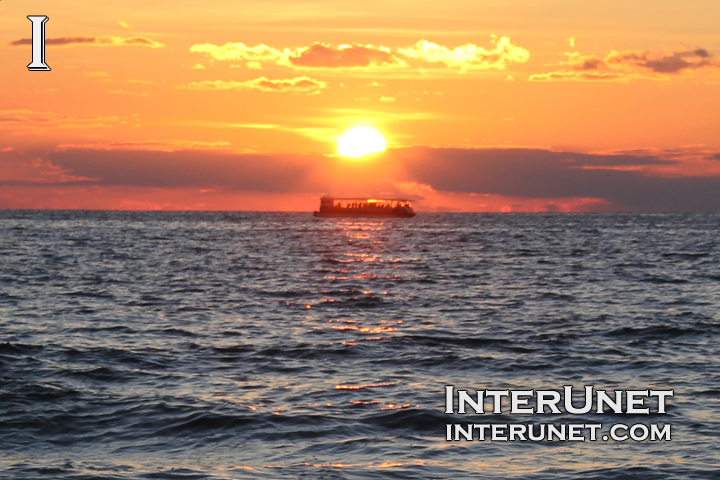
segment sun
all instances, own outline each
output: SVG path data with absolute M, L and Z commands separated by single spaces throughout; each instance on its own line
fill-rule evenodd
M 382 135 L 376 130 L 370 127 L 364 126 L 358 126 L 348 130 L 340 136 L 337 146 L 337 151 L 340 156 L 355 158 L 359 158 L 365 155 L 384 151 L 386 147 L 386 142 Z

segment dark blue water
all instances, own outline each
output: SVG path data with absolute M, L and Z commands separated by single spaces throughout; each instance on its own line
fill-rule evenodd
M 167 479 L 304 478 L 318 479 L 577 478 L 720 478 L 720 215 L 654 214 L 421 214 L 412 219 L 350 221 L 312 218 L 309 214 L 249 213 L 161 213 L 0 211 L 0 477 L 24 479 Z M 561 389 L 563 385 L 593 385 L 598 389 L 675 389 L 666 414 L 636 415 L 444 415 L 444 386 L 449 384 L 468 389 Z M 540 442 L 445 442 L 445 423 L 468 421 L 506 423 L 672 423 L 672 441 Z

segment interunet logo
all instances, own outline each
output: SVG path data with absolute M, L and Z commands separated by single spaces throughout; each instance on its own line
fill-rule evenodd
M 666 400 L 674 395 L 674 390 L 617 390 L 610 393 L 605 390 L 597 390 L 591 385 L 583 387 L 584 398 L 577 407 L 573 402 L 573 386 L 563 386 L 563 390 L 476 390 L 474 398 L 465 390 L 458 390 L 452 385 L 445 385 L 445 413 L 451 415 L 473 413 L 477 414 L 546 415 L 560 414 L 583 415 L 590 413 L 601 414 L 607 413 L 637 415 L 666 414 Z M 585 441 L 612 440 L 620 442 L 630 439 L 637 441 L 670 441 L 672 424 L 615 423 L 606 428 L 600 423 L 528 423 L 446 423 L 446 441 L 474 440 L 485 441 Z
M 50 19 L 45 15 L 28 15 L 27 17 L 32 23 L 32 61 L 27 67 L 29 71 L 51 71 L 50 67 L 45 62 L 45 23 Z

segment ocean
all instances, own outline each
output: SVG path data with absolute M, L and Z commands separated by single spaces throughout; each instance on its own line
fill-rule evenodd
M 412 219 L 314 219 L 310 213 L 26 211 L 0 211 L 0 478 L 25 479 L 516 479 L 720 478 L 720 214 L 420 214 Z M 445 385 L 469 391 L 504 390 L 511 391 L 581 389 L 590 385 L 599 390 L 674 390 L 663 414 L 652 401 L 649 413 L 526 414 L 498 413 L 445 414 Z M 546 441 L 446 440 L 446 427 L 469 424 L 603 424 L 602 433 L 614 424 L 672 425 L 672 440 Z

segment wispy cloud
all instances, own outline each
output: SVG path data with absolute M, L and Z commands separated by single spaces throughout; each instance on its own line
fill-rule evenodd
M 124 37 L 108 35 L 103 36 L 87 36 L 48 38 L 44 41 L 47 46 L 69 47 L 76 46 L 140 46 L 157 49 L 158 48 L 165 48 L 164 44 L 143 36 Z M 32 45 L 32 38 L 23 38 L 10 43 L 9 46 L 17 46 Z
M 626 82 L 640 77 L 639 75 L 605 72 L 588 72 L 566 71 L 556 71 L 540 74 L 534 74 L 529 77 L 530 81 L 603 81 L 613 81 Z
M 211 91 L 234 90 L 239 91 L 254 90 L 264 92 L 284 92 L 310 94 L 316 94 L 327 87 L 326 82 L 313 79 L 304 76 L 286 79 L 271 80 L 265 77 L 261 77 L 256 79 L 240 82 L 236 81 L 227 81 L 221 80 L 194 82 L 184 84 L 182 88 L 193 90 L 207 90 Z
M 89 77 L 108 78 L 112 76 L 106 72 L 102 71 L 95 71 L 93 72 L 84 72 L 85 75 Z
M 116 116 L 77 116 L 60 114 L 53 112 L 48 112 L 36 111 L 25 109 L 10 109 L 8 110 L 0 110 L 0 130 L 9 130 L 15 133 L 48 129 L 55 129 L 59 128 L 66 129 L 89 128 L 108 128 L 116 124 L 129 123 L 129 119 Z
M 281 51 L 263 44 L 252 46 L 248 46 L 243 43 L 235 43 L 229 42 L 221 46 L 208 43 L 192 45 L 189 52 L 204 54 L 216 60 L 223 61 L 235 61 L 239 60 L 258 61 L 268 61 L 282 64 L 290 53 L 288 49 Z
M 136 93 L 131 92 L 126 90 L 118 89 L 114 90 L 111 90 L 107 92 L 110 94 L 131 95 L 139 96 L 144 97 L 150 96 L 150 94 L 146 92 Z
M 58 146 L 58 150 L 138 150 L 149 151 L 172 152 L 184 150 L 232 150 L 230 143 L 222 141 L 212 142 L 185 140 L 173 140 L 169 141 L 148 141 L 102 142 L 87 144 L 63 144 Z

